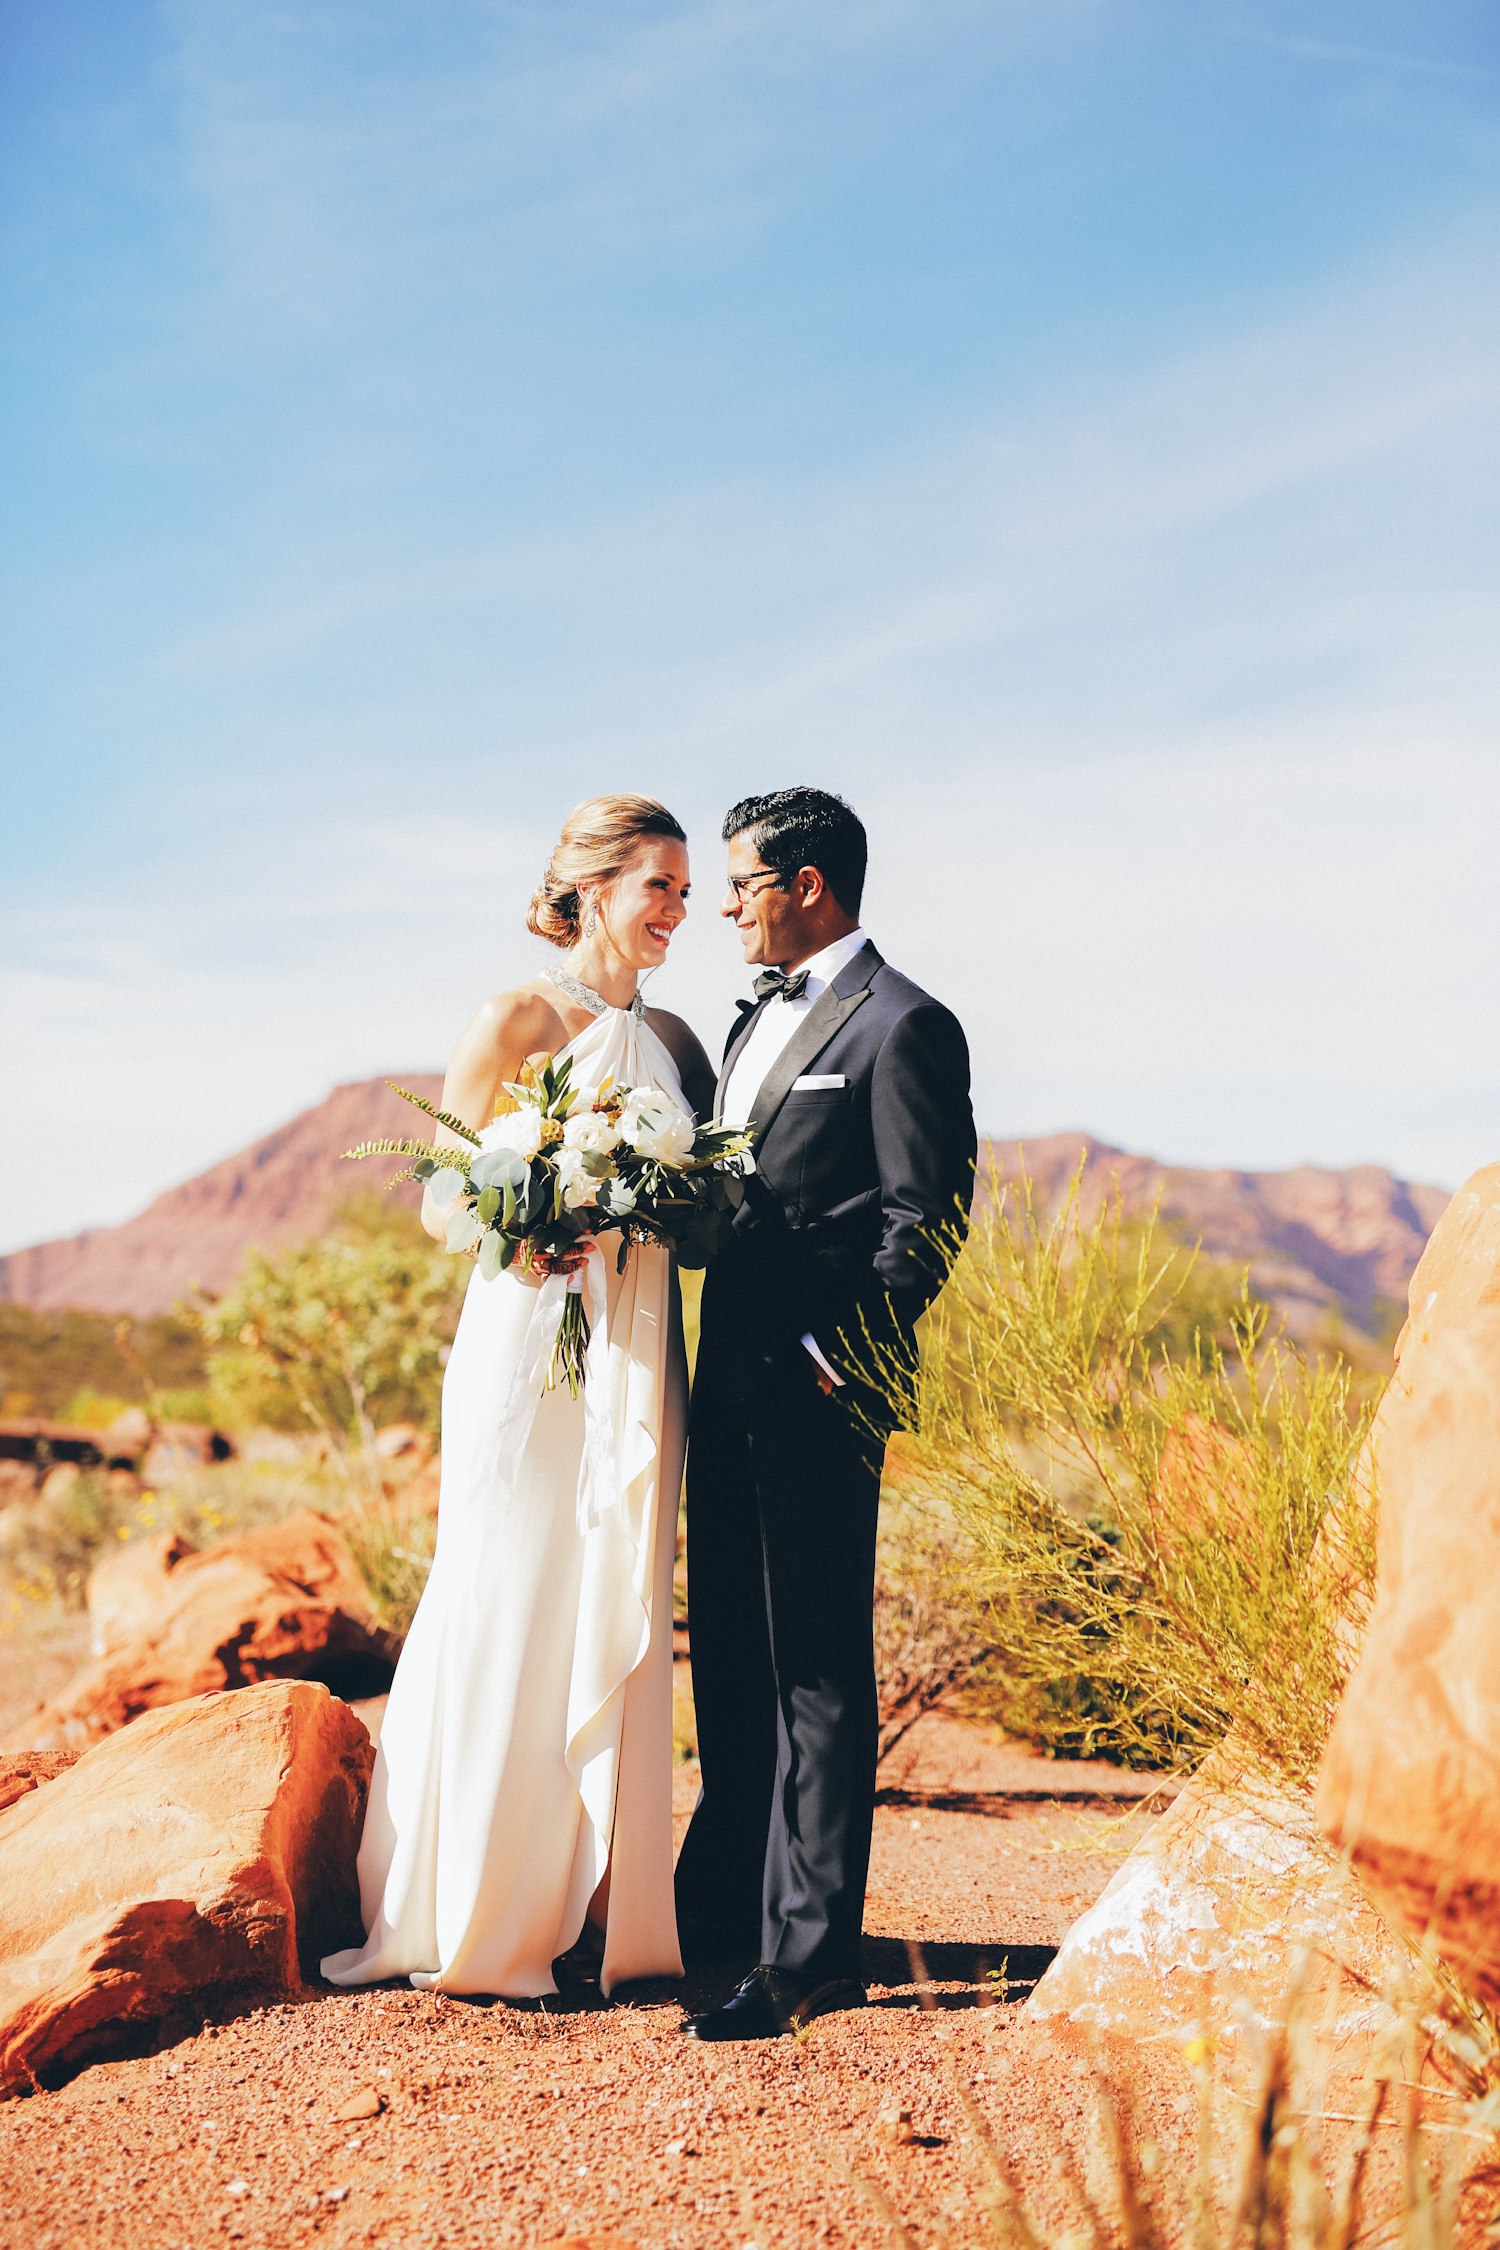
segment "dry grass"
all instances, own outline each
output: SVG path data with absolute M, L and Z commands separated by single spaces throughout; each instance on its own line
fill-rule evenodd
M 1085 2155 L 1060 2135 L 1049 2173 L 1054 2206 L 1059 2188 L 1068 2213 L 1062 2226 L 1041 2219 L 1001 2138 L 956 2075 L 952 2086 L 986 2177 L 984 2243 L 991 2250 L 1271 2250 L 1350 2250 L 1361 2240 L 1415 2250 L 1457 2250 L 1460 2243 L 1493 2240 L 1500 2226 L 1500 2049 L 1495 2024 L 1462 1995 L 1415 1966 L 1404 1988 L 1385 1994 L 1387 2023 L 1350 2112 L 1326 2110 L 1327 2046 L 1296 1985 L 1285 2026 L 1263 2043 L 1261 2066 L 1248 2096 L 1214 2068 L 1212 2041 L 1195 2041 L 1189 2051 L 1197 2093 L 1196 2159 L 1189 2168 L 1174 2167 L 1152 2135 L 1132 2085 L 1096 2072 Z M 894 2250 L 961 2250 L 944 2214 L 918 2205 L 900 2212 L 868 2179 L 853 2178 Z M 913 1962 L 926 2007 L 936 2007 L 916 1948 Z M 1398 2163 L 1377 2168 L 1377 2155 L 1393 2135 Z
M 952 1585 L 963 1573 L 964 1541 L 952 1517 L 915 1490 L 902 1473 L 902 1448 L 898 1440 L 883 1485 L 875 1583 L 874 1646 L 878 1690 L 879 1758 L 882 1763 L 927 1711 L 945 1706 L 967 1687 L 984 1650 L 971 1605 L 953 1600 Z

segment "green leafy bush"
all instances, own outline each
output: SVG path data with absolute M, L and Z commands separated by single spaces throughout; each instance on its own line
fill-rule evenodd
M 202 1337 L 213 1350 L 210 1365 L 215 1391 L 229 1403 L 234 1420 L 316 1429 L 335 1445 L 369 1443 L 378 1424 L 409 1419 L 432 1431 L 438 1427 L 442 1376 L 470 1267 L 432 1242 L 408 1214 L 377 1205 L 373 1218 L 364 1205 L 347 1207 L 335 1231 L 270 1256 L 252 1249 L 232 1290 L 198 1312 Z

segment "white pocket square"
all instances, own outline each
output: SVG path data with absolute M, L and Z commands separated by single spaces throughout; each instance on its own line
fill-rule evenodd
M 838 1089 L 846 1087 L 848 1082 L 845 1074 L 833 1074 L 829 1075 L 809 1075 L 798 1077 L 794 1082 L 791 1091 L 804 1091 Z

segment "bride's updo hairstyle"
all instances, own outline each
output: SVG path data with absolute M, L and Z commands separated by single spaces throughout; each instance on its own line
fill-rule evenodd
M 610 794 L 587 799 L 571 811 L 527 912 L 527 928 L 560 948 L 570 948 L 579 939 L 582 917 L 578 886 L 582 881 L 606 886 L 624 871 L 641 843 L 654 836 L 687 842 L 685 831 L 662 803 L 634 794 Z

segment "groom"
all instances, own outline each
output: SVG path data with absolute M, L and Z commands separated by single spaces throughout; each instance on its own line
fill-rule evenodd
M 730 876 L 721 911 L 738 929 L 757 995 L 729 1036 L 716 1091 L 716 1115 L 755 1127 L 755 1167 L 730 1241 L 706 1274 L 688 1456 L 688 1552 L 693 1673 L 703 1785 L 675 1878 L 683 1949 L 702 1958 L 758 1952 L 759 1965 L 724 2004 L 685 2021 L 687 2035 L 711 2041 L 776 2036 L 829 2011 L 865 2005 L 859 1951 L 875 1792 L 877 1716 L 872 1650 L 873 1580 L 881 1459 L 895 1416 L 885 1393 L 861 1378 L 874 1346 L 902 1366 L 914 1364 L 913 1327 L 944 1281 L 946 1260 L 929 1233 L 965 1224 L 976 1152 L 966 1041 L 953 1014 L 885 963 L 858 923 L 868 846 L 862 824 L 841 798 L 807 786 L 743 800 L 725 818 Z

